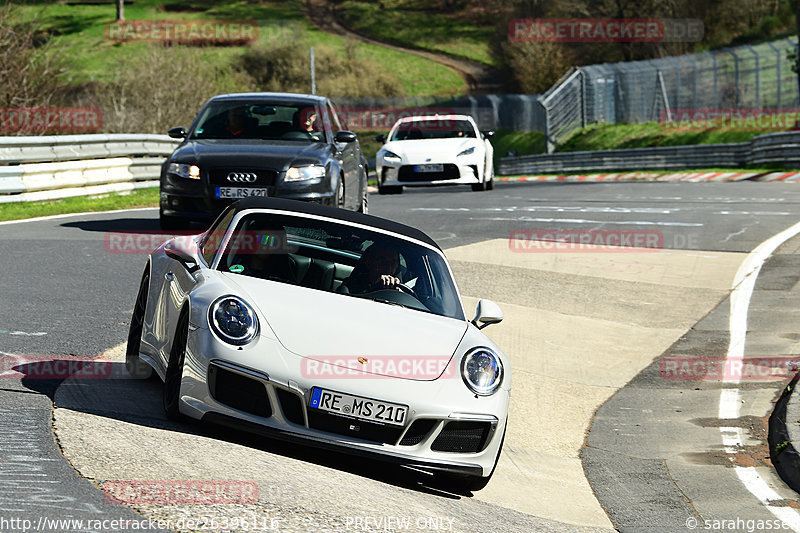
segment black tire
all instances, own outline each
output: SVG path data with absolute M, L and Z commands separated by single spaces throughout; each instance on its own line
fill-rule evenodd
M 345 197 L 344 182 L 343 177 L 340 176 L 337 187 L 336 191 L 335 202 L 335 207 L 340 208 L 344 208 L 345 202 Z
M 365 214 L 368 214 L 368 192 L 366 188 L 367 187 L 365 187 L 362 194 L 362 198 L 358 209 L 358 212 Z
M 168 419 L 176 421 L 182 418 L 179 410 L 180 394 L 180 389 L 185 359 L 185 354 L 188 335 L 188 313 L 184 312 L 179 319 L 172 345 L 166 372 L 163 390 L 163 405 L 165 413 Z
M 485 191 L 486 187 L 485 183 L 481 182 L 482 183 L 475 183 L 471 184 L 471 187 L 472 191 L 477 192 Z
M 493 190 L 494 186 L 494 171 L 493 166 L 489 168 L 491 168 L 491 172 L 490 177 L 487 183 L 486 184 L 486 190 Z
M 139 359 L 139 355 L 145 310 L 146 310 L 149 282 L 149 268 L 144 272 L 138 293 L 129 329 L 126 352 L 126 369 L 130 376 L 136 379 L 148 379 L 152 377 L 153 373 L 153 368 Z

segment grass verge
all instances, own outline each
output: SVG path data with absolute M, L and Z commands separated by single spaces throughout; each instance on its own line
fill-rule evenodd
M 157 207 L 159 202 L 159 187 L 152 187 L 133 191 L 126 193 L 113 193 L 106 195 L 75 197 L 49 201 L 21 202 L 0 204 L 0 221 L 16 220 L 39 217 L 73 213 L 108 211 L 115 210 L 145 207 Z

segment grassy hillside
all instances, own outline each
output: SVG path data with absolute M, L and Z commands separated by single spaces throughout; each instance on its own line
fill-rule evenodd
M 337 14 L 346 25 L 355 31 L 372 36 L 380 40 L 452 54 L 490 65 L 499 66 L 491 54 L 490 47 L 496 25 L 501 23 L 497 11 L 478 6 L 458 6 L 454 9 L 427 2 L 396 0 L 369 1 L 359 0 L 345 0 L 337 5 Z
M 104 36 L 105 24 L 115 19 L 115 5 L 71 4 L 62 2 L 27 2 L 14 5 L 23 19 L 35 20 L 42 34 L 50 36 L 54 47 L 64 59 L 66 68 L 65 79 L 72 82 L 109 81 L 127 66 L 146 59 L 151 45 L 144 43 L 113 43 Z M 137 0 L 134 4 L 125 6 L 125 20 L 187 20 L 214 19 L 255 20 L 259 25 L 257 47 L 291 43 L 309 47 L 326 47 L 338 54 L 344 54 L 347 40 L 314 29 L 302 12 L 303 2 L 299 0 L 278 1 L 267 0 L 256 3 L 244 1 L 217 3 L 206 0 Z M 398 94 L 463 94 L 465 87 L 463 79 L 451 70 L 425 59 L 362 43 L 354 44 L 357 56 L 370 64 L 370 71 L 357 73 L 362 76 L 391 76 L 400 82 Z M 191 60 L 204 64 L 229 65 L 242 55 L 247 46 L 181 46 L 191 50 Z

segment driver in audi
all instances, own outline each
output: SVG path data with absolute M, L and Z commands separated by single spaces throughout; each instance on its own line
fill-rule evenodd
M 397 276 L 400 266 L 399 255 L 397 251 L 384 244 L 374 243 L 364 251 L 349 277 L 342 282 L 339 292 L 360 294 L 377 290 L 395 288 L 402 282 Z

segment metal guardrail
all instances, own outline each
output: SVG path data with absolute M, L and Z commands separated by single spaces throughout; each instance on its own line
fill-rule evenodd
M 597 151 L 582 151 L 500 158 L 497 175 L 507 175 L 541 173 L 641 170 L 668 170 L 718 168 L 739 168 L 745 166 L 762 166 L 781 165 L 787 168 L 800 168 L 800 131 L 760 135 L 748 142 L 719 144 L 625 149 Z
M 93 134 L 88 135 L 39 136 L 23 137 L 0 137 L 0 203 L 50 199 L 111 192 L 156 185 L 164 159 L 174 150 L 179 141 L 163 135 L 135 134 Z

